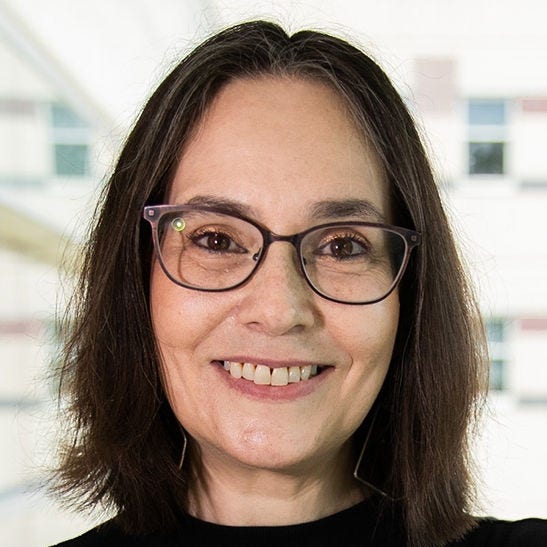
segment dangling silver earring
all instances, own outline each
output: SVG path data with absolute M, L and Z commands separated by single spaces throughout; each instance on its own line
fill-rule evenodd
M 354 478 L 360 482 L 367 487 L 371 489 L 375 492 L 388 499 L 393 501 L 395 499 L 383 490 L 364 478 L 359 474 L 362 462 L 368 446 L 371 436 L 378 412 L 378 410 L 376 409 L 367 432 L 356 464 L 354 470 L 353 474 Z
M 178 469 L 181 470 L 183 466 L 185 460 L 187 448 L 188 441 L 187 440 L 187 436 L 185 431 L 181 426 L 181 430 L 182 438 L 183 442 L 181 455 L 178 466 Z

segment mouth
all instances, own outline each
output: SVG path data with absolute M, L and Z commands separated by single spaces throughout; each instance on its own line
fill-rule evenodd
M 310 365 L 278 367 L 271 367 L 264 364 L 224 360 L 216 362 L 221 366 L 229 373 L 232 378 L 252 382 L 257 385 L 269 386 L 284 386 L 301 382 L 305 382 L 320 374 L 325 367 L 318 365 Z

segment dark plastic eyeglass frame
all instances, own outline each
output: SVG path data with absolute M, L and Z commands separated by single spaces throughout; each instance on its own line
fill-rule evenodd
M 215 207 L 184 205 L 150 205 L 144 207 L 143 218 L 150 223 L 155 251 L 163 271 L 170 280 L 177 285 L 190 289 L 205 292 L 223 292 L 235 289 L 245 284 L 252 278 L 259 268 L 267 254 L 270 244 L 274 242 L 288 242 L 294 246 L 297 254 L 300 272 L 311 289 L 321 297 L 333 302 L 350 305 L 365 305 L 377 303 L 389 296 L 398 285 L 404 274 L 413 248 L 421 244 L 421 235 L 418 231 L 382 223 L 354 221 L 338 221 L 317 225 L 300 232 L 290 235 L 278 235 L 257 222 L 247 217 L 222 208 Z M 172 275 L 165 265 L 161 254 L 158 229 L 160 220 L 164 215 L 175 212 L 183 213 L 188 211 L 202 211 L 220 214 L 242 220 L 252 225 L 262 234 L 263 246 L 257 256 L 252 258 L 257 262 L 249 274 L 241 281 L 236 284 L 223 288 L 206 289 L 183 283 Z M 301 253 L 301 243 L 306 235 L 319 229 L 341 226 L 347 226 L 347 224 L 380 228 L 399 234 L 405 241 L 405 254 L 398 273 L 387 293 L 376 299 L 368 301 L 349 302 L 337 299 L 321 292 L 312 282 L 305 270 L 304 258 Z

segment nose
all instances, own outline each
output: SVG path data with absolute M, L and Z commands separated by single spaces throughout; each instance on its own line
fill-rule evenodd
M 278 241 L 268 247 L 267 254 L 258 270 L 248 284 L 241 288 L 244 293 L 244 297 L 238 307 L 238 319 L 249 328 L 273 336 L 277 336 L 302 330 L 311 327 L 317 321 L 318 313 L 314 303 L 316 299 L 313 292 L 302 275 L 298 265 L 295 248 L 291 243 Z

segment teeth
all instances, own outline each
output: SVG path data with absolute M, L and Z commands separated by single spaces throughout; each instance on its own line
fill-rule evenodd
M 302 367 L 301 372 L 301 380 L 307 380 L 310 378 L 311 372 L 311 365 L 306 366 Z
M 255 371 L 254 379 L 254 383 L 258 385 L 269 385 L 271 380 L 271 375 L 269 367 L 264 365 L 257 365 Z
M 271 378 L 271 385 L 278 386 L 283 386 L 288 384 L 289 377 L 289 373 L 287 367 L 280 367 L 272 369 Z
M 253 382 L 255 375 L 255 365 L 254 365 L 250 363 L 244 363 L 243 366 L 242 377 Z
M 288 382 L 291 383 L 295 383 L 300 381 L 301 377 L 300 367 L 296 366 L 290 366 L 288 370 Z
M 238 379 L 242 377 L 242 371 L 243 367 L 242 363 L 238 363 L 236 362 L 232 363 L 230 362 L 225 362 L 225 369 L 226 367 L 226 363 L 228 363 L 228 366 L 231 376 Z
M 284 386 L 290 383 L 296 383 L 301 381 L 305 381 L 318 374 L 318 365 L 313 365 L 270 368 L 266 365 L 238 362 L 225 361 L 222 363 L 225 370 L 229 372 L 231 376 L 237 379 L 243 378 L 258 385 Z

